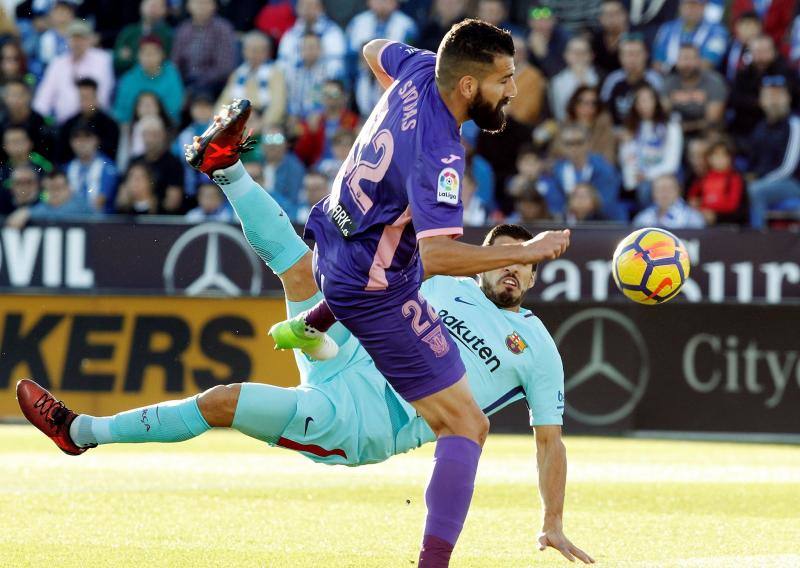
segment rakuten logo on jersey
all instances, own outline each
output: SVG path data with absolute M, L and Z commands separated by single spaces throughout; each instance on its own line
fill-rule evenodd
M 464 321 L 452 315 L 445 309 L 441 309 L 438 313 L 453 338 L 466 347 L 488 367 L 490 372 L 494 373 L 501 365 L 500 361 L 491 348 L 485 345 L 484 339 L 478 336 L 466 325 Z

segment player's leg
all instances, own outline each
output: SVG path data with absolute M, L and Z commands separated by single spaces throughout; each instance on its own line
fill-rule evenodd
M 297 394 L 294 389 L 256 383 L 236 384 L 214 387 L 199 395 L 180 400 L 167 401 L 118 413 L 112 416 L 97 417 L 72 412 L 34 381 L 24 380 L 17 384 L 17 399 L 26 418 L 56 443 L 64 452 L 76 455 L 96 445 L 115 443 L 180 442 L 198 436 L 213 427 L 232 427 L 250 436 L 273 444 L 297 411 Z
M 349 328 L 372 357 L 376 366 L 400 396 L 413 405 L 437 435 L 434 470 L 426 494 L 428 512 L 420 566 L 445 566 L 463 526 L 472 496 L 475 476 L 483 442 L 488 432 L 488 420 L 473 399 L 465 375 L 465 368 L 453 339 L 442 325 L 435 309 L 415 289 L 388 299 L 371 312 L 348 307 L 347 298 L 340 302 L 337 290 L 325 288 L 325 293 L 338 319 Z
M 425 495 L 426 505 L 428 510 L 419 562 L 420 567 L 447 566 L 454 547 L 462 529 L 470 506 L 481 449 L 489 430 L 489 420 L 475 402 L 465 374 L 456 384 L 411 403 L 437 436 L 434 458 L 434 468 Z

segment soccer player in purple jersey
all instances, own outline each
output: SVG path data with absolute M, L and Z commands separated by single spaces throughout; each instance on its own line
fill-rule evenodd
M 420 293 L 422 276 L 445 275 L 471 275 L 513 264 L 534 264 L 560 256 L 569 245 L 569 231 L 544 232 L 526 243 L 497 247 L 471 246 L 454 240 L 463 233 L 460 188 L 464 173 L 465 151 L 460 142 L 460 125 L 471 118 L 483 130 L 497 131 L 505 127 L 504 107 L 517 92 L 514 81 L 513 42 L 510 33 L 481 21 L 469 19 L 453 26 L 442 41 L 436 54 L 387 40 L 374 40 L 365 45 L 363 55 L 386 92 L 370 115 L 332 185 L 331 194 L 312 208 L 305 235 L 315 241 L 314 274 L 326 301 L 300 317 L 300 336 L 308 327 L 325 329 L 336 318 L 357 337 L 388 381 L 425 419 L 437 437 L 434 470 L 426 493 L 427 515 L 419 566 L 447 566 L 468 511 L 481 449 L 490 423 L 472 397 L 457 347 L 440 322 L 436 311 Z M 276 339 L 286 339 L 286 322 L 271 332 Z M 295 345 L 278 342 L 279 347 L 300 347 Z M 519 285 L 509 279 L 508 288 Z

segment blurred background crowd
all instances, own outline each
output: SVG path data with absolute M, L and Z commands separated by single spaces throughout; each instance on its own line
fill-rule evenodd
M 508 125 L 500 135 L 482 133 L 470 122 L 461 128 L 468 161 L 462 187 L 466 226 L 500 221 L 584 223 L 611 222 L 693 229 L 722 223 L 763 228 L 795 227 L 800 221 L 800 118 L 796 116 L 800 62 L 800 18 L 797 0 L 378 0 L 70 0 L 1 0 L 0 5 L 0 212 L 7 226 L 22 227 L 32 219 L 99 218 L 104 215 L 179 215 L 189 222 L 235 219 L 222 194 L 209 178 L 185 166 L 182 147 L 204 130 L 219 106 L 241 96 L 255 105 L 250 125 L 259 143 L 242 158 L 249 171 L 298 223 L 304 221 L 311 205 L 323 197 L 381 92 L 359 52 L 373 38 L 388 38 L 435 51 L 448 27 L 466 17 L 477 17 L 510 30 L 515 38 L 517 96 L 507 108 Z

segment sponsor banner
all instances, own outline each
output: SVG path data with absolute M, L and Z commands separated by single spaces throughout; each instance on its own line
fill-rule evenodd
M 280 295 L 280 283 L 251 250 L 238 226 L 215 223 L 197 225 L 101 222 L 41 227 L 31 226 L 21 231 L 7 228 L 0 230 L 0 290 L 7 292 L 53 291 L 77 293 L 241 296 Z M 787 301 L 800 302 L 800 236 L 789 231 L 763 232 L 716 229 L 704 231 L 676 231 L 686 244 L 692 261 L 691 276 L 677 301 L 699 302 L 780 303 Z M 543 302 L 606 301 L 621 303 L 625 300 L 614 286 L 610 274 L 610 259 L 617 243 L 630 232 L 630 228 L 575 228 L 571 247 L 564 257 L 541 265 L 537 286 L 530 298 Z M 468 227 L 464 237 L 465 242 L 479 243 L 485 230 Z M 342 216 L 340 228 L 348 230 L 346 220 Z
M 123 297 L 4 296 L 0 303 L 0 418 L 22 417 L 14 396 L 15 382 L 21 378 L 33 378 L 62 398 L 75 410 L 97 415 L 105 415 L 163 400 L 183 398 L 219 384 L 252 380 L 284 386 L 297 385 L 299 377 L 292 353 L 275 351 L 266 331 L 272 324 L 285 318 L 284 301 L 268 298 L 238 299 Z
M 666 304 L 655 308 L 630 304 L 561 304 L 530 305 L 551 332 L 562 356 L 565 373 L 565 426 L 567 431 L 590 431 L 659 430 L 780 433 L 800 433 L 798 410 L 800 406 L 800 306 L 759 306 Z M 492 419 L 492 430 L 526 430 L 524 406 L 520 405 Z

